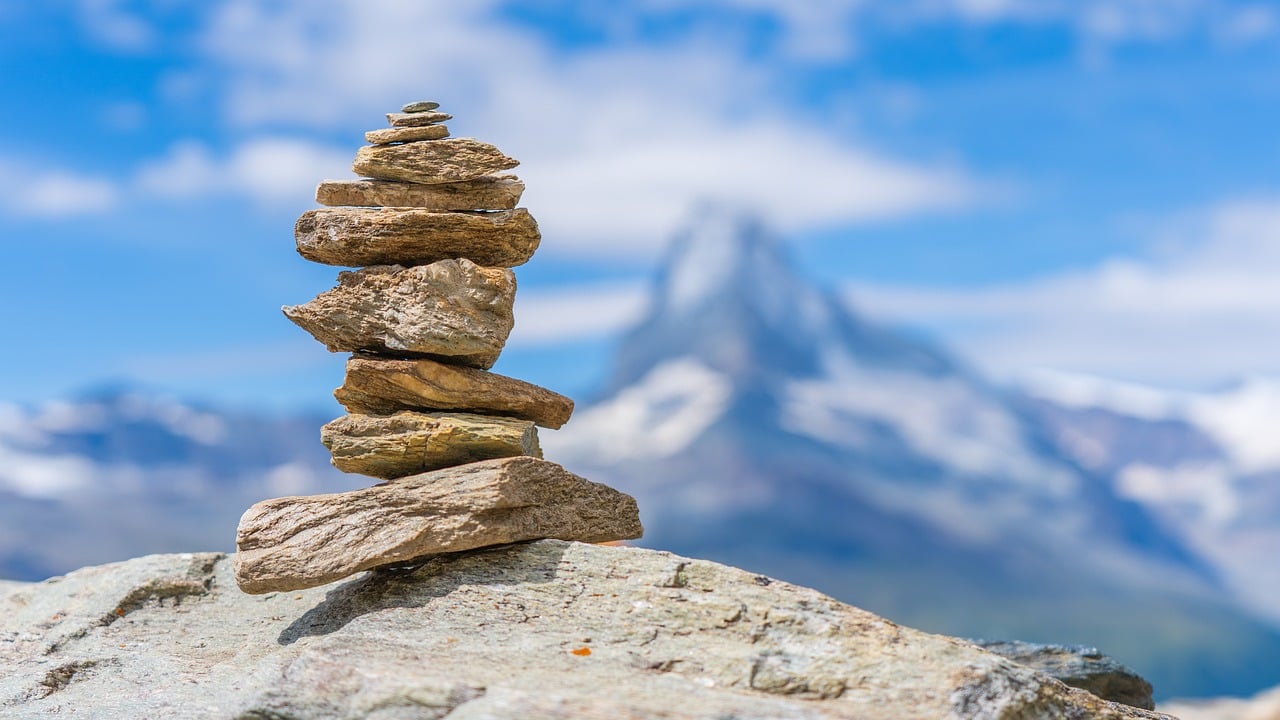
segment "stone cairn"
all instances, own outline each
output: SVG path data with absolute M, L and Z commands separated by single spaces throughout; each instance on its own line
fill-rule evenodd
M 450 138 L 437 102 L 417 102 L 387 115 L 391 128 L 370 131 L 352 166 L 361 179 L 321 182 L 315 198 L 325 207 L 304 212 L 295 226 L 297 249 L 304 258 L 323 264 L 359 268 L 339 273 L 337 286 L 302 305 L 283 308 L 285 315 L 334 352 L 353 352 L 335 397 L 351 413 L 325 425 L 320 436 L 338 469 L 387 481 L 347 493 L 266 500 L 249 508 L 238 525 L 235 571 L 239 587 L 250 593 L 293 590 L 325 584 L 364 570 L 406 564 L 429 556 L 545 538 L 601 542 L 639 537 L 642 531 L 634 499 L 611 488 L 587 481 L 542 458 L 534 425 L 557 429 L 570 418 L 573 401 L 549 390 L 490 372 L 513 326 L 514 268 L 528 261 L 541 241 L 537 224 L 525 208 L 515 208 L 525 186 L 516 176 L 501 173 L 519 164 L 492 145 L 468 138 Z

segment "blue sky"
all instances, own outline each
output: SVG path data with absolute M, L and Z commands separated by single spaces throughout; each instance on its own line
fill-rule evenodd
M 292 227 L 322 177 L 345 177 L 363 131 L 385 125 L 381 114 L 418 97 L 443 101 L 454 135 L 484 138 L 523 161 L 525 202 L 544 228 L 543 250 L 521 270 L 517 330 L 498 369 L 582 396 L 603 373 L 611 338 L 643 307 L 646 280 L 665 242 L 696 202 L 712 197 L 755 206 L 790 244 L 806 269 L 871 315 L 933 335 L 1000 380 L 1047 368 L 1180 387 L 1211 387 L 1280 367 L 1280 8 L 1268 3 L 1203 0 L 810 0 L 562 2 L 211 1 L 20 0 L 0 7 L 0 226 L 9 263 L 0 298 L 6 310 L 7 346 L 0 362 L 0 401 L 39 402 L 105 381 L 125 380 L 188 396 L 241 405 L 327 408 L 342 364 L 277 312 L 331 286 L 335 269 L 306 263 L 293 250 Z

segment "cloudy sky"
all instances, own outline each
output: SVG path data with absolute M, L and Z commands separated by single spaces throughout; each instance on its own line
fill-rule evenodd
M 385 125 L 381 114 L 419 97 L 444 102 L 454 135 L 485 138 L 522 161 L 525 201 L 543 228 L 543 250 L 521 270 L 517 331 L 498 369 L 581 395 L 602 375 L 611 338 L 643 307 L 646 277 L 693 204 L 708 197 L 756 207 L 790 244 L 804 269 L 874 316 L 932 335 L 1000 379 L 1046 368 L 1180 387 L 1210 387 L 1252 374 L 1280 373 L 1280 12 L 1271 3 L 1200 0 L 628 0 L 525 2 L 178 0 L 15 0 L 0 7 L 0 226 L 8 263 L 0 293 L 7 340 L 0 361 L 0 400 L 37 402 L 108 381 L 136 382 L 177 394 L 242 405 L 326 407 L 342 365 L 277 312 L 331 286 L 335 269 L 305 263 L 293 251 L 292 225 L 322 177 L 344 177 L 364 131 Z

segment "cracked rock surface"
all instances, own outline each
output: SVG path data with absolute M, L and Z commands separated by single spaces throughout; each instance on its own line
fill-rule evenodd
M 215 554 L 153 556 L 79 571 L 39 584 L 0 588 L 0 717 L 30 718 L 61 714 L 99 718 L 448 718 L 455 720 L 486 718 L 664 718 L 669 719 L 866 718 L 1160 718 L 1165 716 L 1103 701 L 962 641 L 911 630 L 808 590 L 724 566 L 650 550 L 543 541 L 437 558 L 416 567 L 372 573 L 310 590 L 251 596 L 236 590 L 229 557 Z

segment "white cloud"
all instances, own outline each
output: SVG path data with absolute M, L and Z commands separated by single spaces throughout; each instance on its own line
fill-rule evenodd
M 112 209 L 118 202 L 120 194 L 116 185 L 109 180 L 59 169 L 31 169 L 15 164 L 0 162 L 0 213 L 18 217 L 56 218 L 99 213 Z
M 351 176 L 349 168 L 354 151 L 335 149 L 295 138 L 269 137 L 247 140 L 222 157 L 218 157 L 204 144 L 193 141 L 180 142 L 172 146 L 164 157 L 142 165 L 137 172 L 134 183 L 137 192 L 163 198 L 196 198 L 207 195 L 240 194 L 265 203 L 304 203 L 309 201 L 320 179 Z
M 145 51 L 153 47 L 157 38 L 155 29 L 144 20 L 139 14 L 128 11 L 121 0 L 80 0 L 78 18 L 83 29 L 89 36 L 108 47 L 118 50 L 133 53 Z
M 850 291 L 854 303 L 882 316 L 931 328 L 989 370 L 1006 377 L 1045 368 L 1177 385 L 1205 385 L 1255 374 L 1280 373 L 1280 235 L 1280 201 L 1255 200 L 1226 203 L 1187 222 L 1179 242 L 1148 258 L 1113 259 L 1087 271 L 1066 273 L 1022 283 L 976 289 L 944 290 L 925 288 L 860 286 Z
M 510 345 L 524 347 L 562 343 L 598 336 L 623 330 L 638 321 L 647 308 L 649 300 L 648 286 L 640 283 L 610 283 L 606 284 L 548 289 L 523 290 L 517 293 L 515 310 L 516 324 L 509 341 Z

